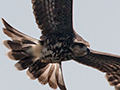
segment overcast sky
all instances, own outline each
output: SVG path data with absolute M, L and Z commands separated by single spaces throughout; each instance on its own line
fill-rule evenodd
M 74 28 L 77 32 L 80 35 L 91 44 L 91 48 L 95 50 L 97 50 L 111 53 L 115 54 L 120 55 L 120 0 L 75 0 L 73 1 L 74 9 L 74 16 L 73 20 L 74 20 L 73 24 Z M 90 67 L 88 67 L 73 61 L 67 61 L 62 64 L 63 71 L 64 77 L 65 82 L 68 89 L 69 90 L 115 90 L 110 86 L 107 81 L 104 77 L 105 74 Z M 0 36 L 0 43 L 1 41 L 0 48 L 0 57 L 1 55 L 0 64 L 0 90 L 53 90 L 47 85 L 42 86 L 44 85 L 39 84 L 37 80 L 32 80 L 28 79 L 26 75 L 26 71 L 17 71 L 14 67 L 15 62 L 9 59 L 5 56 L 5 53 L 9 51 L 2 45 L 2 41 L 10 38 L 3 34 L 2 29 L 4 27 L 1 21 L 0 22 L 0 29 L 1 27 Z M 36 38 L 39 38 L 40 34 L 40 31 L 37 26 L 32 12 L 32 7 L 31 0 L 1 0 L 0 3 L 0 17 L 2 17 L 6 20 L 13 26 L 19 30 L 23 32 Z

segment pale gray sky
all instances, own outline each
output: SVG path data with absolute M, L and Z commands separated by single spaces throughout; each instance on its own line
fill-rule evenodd
M 74 23 L 74 29 L 85 39 L 91 44 L 91 48 L 97 50 L 111 53 L 115 54 L 120 55 L 120 0 L 73 0 L 74 10 L 74 19 L 73 25 Z M 105 74 L 98 71 L 90 67 L 88 67 L 73 61 L 67 61 L 69 62 L 64 62 L 62 66 L 65 82 L 68 89 L 69 90 L 114 90 L 113 87 L 109 86 L 109 85 L 107 81 L 104 77 Z M 37 26 L 32 12 L 31 0 L 1 0 L 0 3 L 0 17 L 2 17 L 6 19 L 10 24 L 19 30 L 38 39 L 40 35 L 40 31 Z M 1 58 L 0 63 L 0 90 L 52 90 L 48 85 L 42 86 L 44 85 L 39 84 L 37 80 L 29 80 L 26 75 L 26 71 L 19 71 L 15 70 L 14 66 L 15 62 L 9 59 L 5 56 L 5 54 L 8 50 L 1 43 L 0 46 L 0 54 Z M 0 22 L 0 29 L 1 27 L 0 36 L 0 43 L 4 40 L 9 39 L 6 35 L 4 35 L 2 31 L 3 25 L 1 21 Z

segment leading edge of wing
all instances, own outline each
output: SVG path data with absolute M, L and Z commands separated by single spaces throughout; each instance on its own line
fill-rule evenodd
M 64 33 L 69 33 L 73 32 L 72 27 L 72 0 L 32 0 L 33 8 L 33 12 L 35 16 L 36 20 L 36 24 L 37 23 L 39 28 L 42 30 L 42 34 L 45 36 L 49 34 Z
M 108 69 L 116 67 L 117 68 L 119 64 L 120 67 L 120 56 L 118 55 L 111 54 L 102 52 L 96 51 L 89 49 L 90 50 L 87 55 L 86 55 L 82 57 L 78 57 L 74 58 L 74 60 L 82 64 L 95 68 L 103 72 L 109 72 L 110 70 Z

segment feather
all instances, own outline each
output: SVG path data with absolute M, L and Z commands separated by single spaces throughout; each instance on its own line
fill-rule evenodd
M 40 58 L 41 54 L 42 47 L 43 43 L 42 42 L 27 35 L 20 32 L 7 23 L 3 18 L 2 20 L 5 26 L 5 28 L 3 28 L 4 33 L 12 39 L 13 40 L 6 40 L 3 42 L 4 46 L 8 48 L 10 50 L 7 54 L 8 57 L 13 60 L 18 60 L 18 61 L 15 65 L 16 69 L 19 70 L 23 70 L 27 68 L 39 58 Z
M 20 32 L 14 28 L 10 25 L 2 18 L 3 23 L 5 26 L 5 28 L 3 28 L 3 32 L 8 36 L 11 37 L 12 40 L 17 40 L 22 41 L 23 40 L 27 40 L 31 41 L 35 43 L 38 43 L 38 40 L 27 35 L 22 33 L 23 32 Z
M 64 33 L 69 34 L 67 33 L 71 34 L 73 33 L 72 24 L 72 0 L 66 0 L 62 1 L 54 0 L 32 0 L 33 8 L 33 12 L 35 16 L 36 20 L 36 22 L 38 25 L 38 26 L 42 31 L 43 36 L 54 34 L 57 35 L 54 33 Z
M 120 90 L 120 56 L 107 53 L 101 52 L 96 51 L 89 49 L 88 54 L 82 57 L 81 57 L 74 59 L 74 60 L 78 62 L 92 67 L 106 73 L 106 74 L 105 76 L 111 86 L 115 86 L 115 88 L 116 90 Z
M 9 51 L 7 54 L 8 57 L 13 60 L 20 60 L 28 56 L 28 55 L 21 51 Z
M 61 68 L 61 64 L 59 63 L 49 63 L 41 62 L 41 60 L 38 60 L 34 62 L 29 68 L 27 72 L 27 74 L 29 78 L 34 80 L 34 79 L 38 78 L 38 81 L 42 84 L 44 85 L 48 83 L 51 88 L 56 89 L 58 85 L 61 89 L 62 90 L 66 90 L 66 88 L 64 82 Z
M 3 43 L 5 47 L 11 50 L 22 50 L 22 46 L 19 41 L 15 41 L 5 40 Z
M 18 62 L 15 64 L 15 68 L 18 70 L 23 70 L 27 68 L 34 62 L 34 58 L 32 57 L 27 57 L 23 59 L 22 59 Z

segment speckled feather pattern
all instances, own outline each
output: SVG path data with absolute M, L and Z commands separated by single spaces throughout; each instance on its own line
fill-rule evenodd
M 106 73 L 106 75 L 105 76 L 110 85 L 115 87 L 115 90 L 120 90 L 120 56 L 115 55 L 96 51 L 90 49 L 90 44 L 77 34 L 73 28 L 72 23 L 72 4 L 73 0 L 32 0 L 33 8 L 33 12 L 35 16 L 36 22 L 41 30 L 42 31 L 42 35 L 39 40 L 22 33 L 10 25 L 3 19 L 2 20 L 5 27 L 4 29 L 3 27 L 3 32 L 9 37 L 13 40 L 6 40 L 2 43 L 10 50 L 7 54 L 7 55 L 10 59 L 18 61 L 15 65 L 16 69 L 20 70 L 24 70 L 28 68 L 27 73 L 28 77 L 31 79 L 38 79 L 39 82 L 44 85 L 48 83 L 51 88 L 55 89 L 58 87 L 62 90 L 67 90 L 64 80 L 62 72 L 61 63 L 63 61 L 71 60 L 72 59 L 80 63 L 94 68 L 102 72 Z
M 33 6 L 33 10 L 36 20 L 37 23 L 39 28 L 42 30 L 42 33 L 44 36 L 49 34 L 50 33 L 52 34 L 57 33 L 72 32 L 73 32 L 72 27 L 72 0 L 32 0 Z

